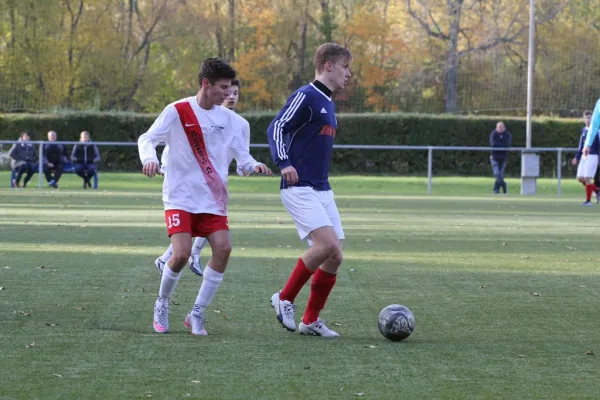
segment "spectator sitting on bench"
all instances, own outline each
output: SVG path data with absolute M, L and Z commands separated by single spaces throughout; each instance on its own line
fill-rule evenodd
M 11 167 L 16 175 L 12 181 L 13 187 L 18 188 L 20 187 L 20 181 L 23 173 L 26 173 L 22 186 L 24 189 L 33 175 L 38 169 L 38 156 L 34 145 L 30 141 L 30 135 L 26 132 L 22 132 L 18 140 L 22 143 L 14 144 L 8 155 L 12 158 L 11 163 Z
M 43 171 L 50 187 L 58 188 L 58 182 L 64 170 L 67 159 L 67 155 L 65 147 L 61 144 L 52 143 L 44 145 L 44 156 L 45 162 Z M 53 142 L 57 141 L 57 135 L 55 131 L 52 130 L 48 132 L 48 141 Z M 51 175 L 53 171 L 55 175 Z
M 71 157 L 73 162 L 75 165 L 75 173 L 81 177 L 84 181 L 83 188 L 85 189 L 93 187 L 90 181 L 96 174 L 96 163 L 100 161 L 100 155 L 97 146 L 93 144 L 87 144 L 90 140 L 90 134 L 86 131 L 82 131 L 80 135 L 80 142 L 83 144 L 78 144 L 74 146 Z

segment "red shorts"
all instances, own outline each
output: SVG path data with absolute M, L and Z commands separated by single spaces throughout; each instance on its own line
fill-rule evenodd
M 206 237 L 215 232 L 223 230 L 229 230 L 227 216 L 223 216 L 205 213 L 199 214 L 193 214 L 183 210 L 165 210 L 165 217 L 169 236 L 170 236 L 176 233 L 188 233 L 193 237 Z

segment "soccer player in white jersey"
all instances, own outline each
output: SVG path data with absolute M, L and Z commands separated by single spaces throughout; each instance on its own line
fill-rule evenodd
M 351 76 L 349 65 L 352 60 L 352 55 L 348 48 L 335 43 L 325 43 L 318 48 L 314 56 L 315 80 L 294 92 L 268 128 L 267 134 L 273 160 L 281 170 L 282 178 L 280 188 L 282 203 L 294 221 L 301 240 L 307 240 L 311 247 L 301 255 L 284 287 L 270 298 L 280 324 L 290 331 L 296 331 L 294 316 L 295 307 L 294 300 L 302 288 L 312 276 L 308 304 L 299 326 L 300 334 L 328 337 L 337 337 L 337 333 L 326 326 L 319 316 L 336 281 L 337 272 L 343 260 L 342 243 L 344 236 L 340 217 L 328 179 L 330 159 L 337 128 L 334 103 L 331 97 L 334 91 L 344 88 Z
M 202 237 L 195 238 L 188 264 L 191 270 L 197 275 L 202 276 L 201 253 L 202 248 L 207 244 L 206 238 Z M 240 88 L 240 81 L 237 79 L 233 79 L 229 92 L 222 105 L 233 111 L 235 111 L 239 98 Z M 171 257 L 173 247 L 171 243 L 165 252 L 155 260 L 155 265 L 161 275 L 165 265 Z M 240 121 L 245 145 L 249 152 L 250 138 L 250 130 L 249 123 L 244 118 L 240 117 Z M 168 146 L 166 146 L 161 157 L 161 174 L 166 171 L 168 160 Z M 248 176 L 238 165 L 237 170 L 238 175 Z
M 183 99 L 167 106 L 146 133 L 139 137 L 138 146 L 144 174 L 150 178 L 161 171 L 155 148 L 160 143 L 165 143 L 169 148 L 169 159 L 163 183 L 163 201 L 168 232 L 173 246 L 173 254 L 162 274 L 158 296 L 154 309 L 154 330 L 159 333 L 166 333 L 168 329 L 168 308 L 170 299 L 191 253 L 192 237 L 206 237 L 211 246 L 212 255 L 204 271 L 204 278 L 191 311 L 185 318 L 185 325 L 191 328 L 192 335 L 207 335 L 204 325 L 204 311 L 214 297 L 223 278 L 231 251 L 231 243 L 227 219 L 227 207 L 228 203 L 227 180 L 229 166 L 234 156 L 238 161 L 238 166 L 245 172 L 254 172 L 270 175 L 272 171 L 251 157 L 244 143 L 237 114 L 222 106 L 236 73 L 234 69 L 222 60 L 210 58 L 203 62 L 199 76 L 200 88 L 196 96 Z

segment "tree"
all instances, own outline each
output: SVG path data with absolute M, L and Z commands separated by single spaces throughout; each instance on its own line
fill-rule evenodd
M 458 76 L 460 59 L 468 54 L 475 52 L 485 52 L 498 46 L 504 44 L 514 43 L 523 33 L 528 28 L 525 2 L 520 2 L 519 6 L 513 8 L 511 0 L 498 0 L 491 3 L 484 3 L 479 0 L 446 0 L 444 5 L 440 0 L 405 0 L 407 13 L 412 17 L 428 36 L 441 41 L 445 44 L 446 52 L 444 71 L 444 112 L 456 112 L 458 108 Z

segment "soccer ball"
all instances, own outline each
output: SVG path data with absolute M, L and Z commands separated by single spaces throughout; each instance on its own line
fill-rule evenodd
M 415 319 L 410 309 L 402 305 L 392 304 L 381 310 L 378 319 L 378 326 L 381 333 L 384 337 L 392 341 L 400 341 L 410 336 L 414 329 L 415 325 Z

